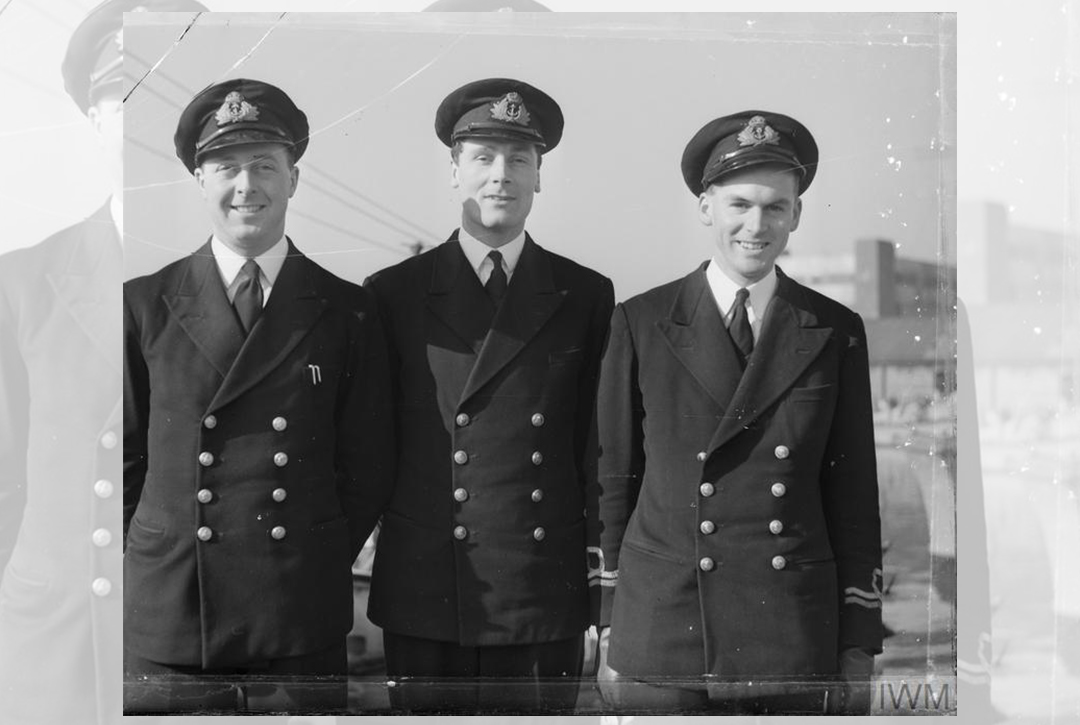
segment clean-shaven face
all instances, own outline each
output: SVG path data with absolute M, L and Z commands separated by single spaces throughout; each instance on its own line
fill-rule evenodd
M 490 244 L 499 245 L 510 241 L 523 231 L 526 219 L 531 209 L 534 194 L 540 190 L 539 173 L 539 154 L 534 144 L 491 139 L 470 139 L 461 142 L 461 150 L 451 169 L 451 185 L 459 191 L 463 207 L 463 228 L 472 235 Z
M 215 235 L 236 252 L 244 256 L 253 257 L 266 251 L 283 237 L 288 202 L 297 188 L 299 171 L 291 162 L 283 144 L 259 143 L 232 146 L 206 154 L 194 172 L 205 201 Z
M 712 227 L 718 252 L 716 258 L 722 270 L 730 279 L 744 286 L 754 283 L 767 275 L 786 246 L 789 234 L 798 227 L 801 211 L 801 200 L 798 196 L 798 177 L 791 169 L 772 166 L 756 166 L 724 176 L 699 196 L 699 218 L 703 224 Z

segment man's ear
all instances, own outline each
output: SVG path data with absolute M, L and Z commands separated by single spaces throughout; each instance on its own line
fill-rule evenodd
M 789 231 L 794 231 L 798 228 L 801 217 L 802 203 L 801 197 L 796 199 L 793 209 L 793 219 Z
M 707 226 L 712 226 L 713 222 L 712 211 L 712 207 L 714 200 L 710 192 L 706 190 L 699 195 L 698 200 L 698 205 L 699 219 L 701 223 Z
M 451 160 L 450 167 L 450 183 L 451 187 L 457 189 L 460 185 L 460 181 L 458 164 L 455 161 Z
M 199 186 L 202 195 L 204 199 L 206 198 L 205 185 L 205 174 L 201 165 L 195 168 L 193 172 L 194 177 Z
M 289 194 L 289 198 L 291 199 L 295 193 L 298 185 L 299 173 L 299 169 L 296 165 L 292 165 L 290 169 L 290 180 L 291 184 Z
M 540 175 L 538 170 L 534 189 L 534 193 L 540 193 L 541 189 L 541 180 Z

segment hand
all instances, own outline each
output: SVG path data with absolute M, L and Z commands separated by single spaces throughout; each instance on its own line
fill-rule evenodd
M 619 704 L 618 694 L 620 678 L 619 673 L 611 668 L 607 662 L 610 634 L 610 627 L 601 627 L 599 630 L 598 653 L 597 657 L 598 663 L 596 678 L 601 695 L 608 707 L 617 708 Z

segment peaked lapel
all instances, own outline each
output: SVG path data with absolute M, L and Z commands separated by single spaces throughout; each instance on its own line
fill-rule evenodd
M 710 441 L 710 453 L 756 419 L 786 391 L 821 353 L 833 332 L 832 327 L 819 327 L 818 319 L 800 286 L 788 278 L 777 268 L 778 282 L 775 295 L 766 312 L 760 336 L 725 415 Z
M 81 238 L 73 245 L 63 272 L 47 273 L 48 282 L 57 298 L 104 359 L 117 371 L 122 371 L 121 352 L 122 330 L 121 319 L 123 258 L 114 223 L 107 203 L 82 223 Z
M 515 357 L 556 312 L 565 298 L 566 290 L 557 290 L 554 284 L 550 260 L 546 252 L 526 234 L 525 244 L 504 298 L 496 313 L 473 368 L 463 389 L 460 404 L 478 391 Z
M 209 240 L 186 260 L 187 264 L 174 294 L 163 296 L 165 303 L 180 326 L 224 379 L 244 342 L 244 332 L 229 302 L 214 259 L 211 245 Z
M 314 275 L 315 265 L 297 250 L 288 239 L 288 253 L 265 307 L 245 340 L 208 409 L 218 409 L 228 404 L 262 380 L 284 360 L 310 331 L 327 306 L 327 300 L 319 295 Z
M 726 411 L 738 385 L 741 374 L 741 363 L 710 290 L 705 272 L 708 261 L 685 278 L 677 293 L 669 317 L 657 323 L 674 355 L 715 402 L 721 411 Z
M 429 310 L 461 339 L 474 353 L 478 352 L 491 323 L 492 307 L 491 301 L 462 251 L 455 231 L 449 239 L 435 249 L 431 283 L 426 301 Z

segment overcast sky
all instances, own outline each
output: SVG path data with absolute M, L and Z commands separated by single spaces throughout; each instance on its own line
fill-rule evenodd
M 678 165 L 684 145 L 700 126 L 718 116 L 750 108 L 780 111 L 800 119 L 814 133 L 822 153 L 818 176 L 804 198 L 803 224 L 789 243 L 793 254 L 849 252 L 856 237 L 881 237 L 899 243 L 901 254 L 934 260 L 940 247 L 941 216 L 951 202 L 951 158 L 939 144 L 953 133 L 951 93 L 948 25 L 934 15 L 667 15 L 487 14 L 480 21 L 465 15 L 228 15 L 203 15 L 176 45 L 184 26 L 162 16 L 131 15 L 125 31 L 126 70 L 133 84 L 143 78 L 125 106 L 128 273 L 146 273 L 200 245 L 209 229 L 196 186 L 172 152 L 172 137 L 180 110 L 194 92 L 215 80 L 242 76 L 266 80 L 282 87 L 308 115 L 314 131 L 286 229 L 299 247 L 355 281 L 406 256 L 409 243 L 442 241 L 458 223 L 461 206 L 449 184 L 449 154 L 433 134 L 434 111 L 445 95 L 465 82 L 489 76 L 519 77 L 545 90 L 559 102 L 567 119 L 563 142 L 543 160 L 542 187 L 526 227 L 539 243 L 610 275 L 622 297 L 684 274 L 711 253 L 711 238 L 697 219 L 695 198 L 683 184 Z

